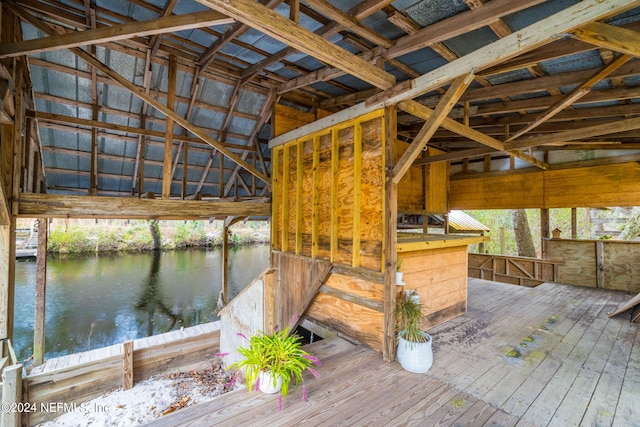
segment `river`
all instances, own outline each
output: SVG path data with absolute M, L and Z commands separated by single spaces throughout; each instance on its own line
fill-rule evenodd
M 216 309 L 221 286 L 221 250 L 217 248 L 208 250 L 194 250 L 142 253 L 48 257 L 45 329 L 45 359 L 106 346 L 211 321 L 217 320 Z M 36 261 L 16 262 L 15 320 L 13 345 L 20 361 L 32 356 L 35 303 Z M 229 248 L 229 293 L 232 298 L 269 266 L 269 245 L 248 245 Z

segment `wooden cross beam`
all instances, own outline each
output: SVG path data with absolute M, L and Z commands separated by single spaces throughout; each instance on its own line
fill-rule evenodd
M 184 30 L 231 23 L 235 20 L 215 11 L 205 11 L 189 14 L 178 15 L 127 24 L 104 27 L 83 31 L 71 32 L 64 34 L 0 45 L 0 59 L 56 50 L 104 43 L 138 37 L 168 33 Z
M 389 173 L 389 175 L 394 183 L 397 184 L 407 172 L 426 144 L 436 131 L 440 125 L 447 117 L 447 115 L 471 83 L 475 74 L 471 72 L 465 76 L 460 77 L 453 82 L 434 111 L 426 121 L 416 137 L 400 159 Z
M 247 24 L 255 29 L 319 60 L 335 66 L 352 75 L 381 89 L 387 89 L 395 84 L 395 77 L 374 65 L 347 51 L 333 44 L 295 22 L 253 0 L 197 0 L 198 2 Z

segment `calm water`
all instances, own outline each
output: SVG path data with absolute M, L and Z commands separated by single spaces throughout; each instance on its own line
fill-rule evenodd
M 107 346 L 125 341 L 216 320 L 217 301 L 221 287 L 221 249 L 132 254 L 97 255 L 66 257 L 49 257 L 47 263 L 46 326 L 46 358 Z M 32 355 L 36 264 L 32 261 L 16 263 L 15 321 L 14 344 L 18 358 L 22 360 Z M 229 295 L 235 296 L 269 265 L 269 245 L 256 245 L 229 249 Z

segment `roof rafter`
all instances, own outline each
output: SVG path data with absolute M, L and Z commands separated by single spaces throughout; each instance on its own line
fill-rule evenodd
M 198 2 L 221 12 L 241 21 L 270 36 L 319 60 L 333 65 L 340 68 L 358 78 L 380 88 L 390 88 L 395 82 L 395 77 L 347 51 L 336 46 L 319 36 L 272 10 L 260 4 L 250 0 L 197 0 Z
M 0 45 L 0 59 L 36 53 L 103 43 L 133 38 L 166 33 L 189 29 L 193 29 L 234 22 L 231 18 L 227 17 L 216 11 L 205 11 L 196 13 L 170 16 L 146 21 L 74 32 L 8 44 Z

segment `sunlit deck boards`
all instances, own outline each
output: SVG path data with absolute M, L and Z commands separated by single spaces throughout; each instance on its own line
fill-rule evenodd
M 121 356 L 123 347 L 121 343 L 109 346 L 49 359 L 43 364 L 33 368 L 30 375 L 40 374 L 68 368 L 78 365 L 114 356 Z M 193 326 L 134 340 L 134 349 L 138 350 L 169 343 L 178 343 L 186 338 L 195 337 L 218 331 L 220 327 L 218 321 Z
M 179 411 L 157 420 L 153 426 L 202 425 L 279 425 L 330 426 L 376 425 L 490 425 L 509 426 L 560 425 L 633 426 L 640 417 L 640 410 L 633 406 L 640 401 L 640 334 L 637 326 L 624 317 L 609 319 L 606 315 L 631 296 L 625 293 L 552 284 L 530 288 L 470 279 L 468 313 L 430 331 L 434 337 L 434 366 L 427 374 L 419 375 L 403 371 L 397 363 L 384 363 L 379 353 L 338 340 L 322 341 L 312 345 L 324 363 L 320 368 L 321 378 L 308 380 L 308 402 L 300 402 L 302 390 L 293 391 L 285 400 L 282 412 L 277 411 L 277 397 L 243 391 L 235 391 L 209 402 Z M 517 350 L 518 357 L 506 356 L 512 350 Z

